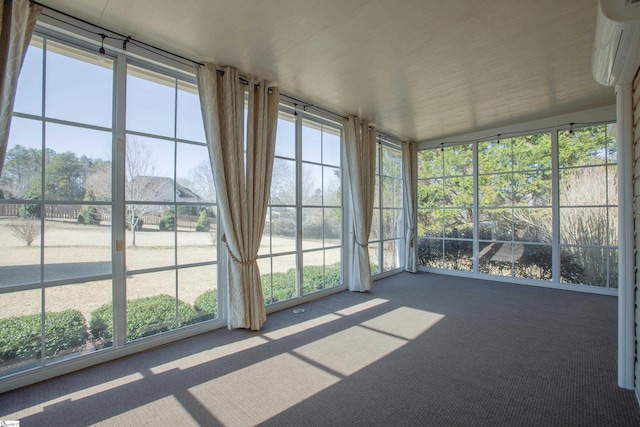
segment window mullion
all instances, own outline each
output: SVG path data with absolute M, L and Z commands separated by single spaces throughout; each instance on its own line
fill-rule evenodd
M 125 212 L 125 120 L 127 68 L 127 63 L 124 55 L 120 55 L 115 59 L 114 76 L 114 93 L 113 108 L 114 126 L 112 156 L 113 160 L 112 165 L 112 200 L 113 206 L 112 218 L 117 219 L 112 222 L 112 250 L 113 284 L 112 296 L 113 300 L 113 330 L 114 334 L 113 338 L 114 348 L 125 346 L 126 338 L 126 298 L 125 275 L 125 228 L 124 224 Z

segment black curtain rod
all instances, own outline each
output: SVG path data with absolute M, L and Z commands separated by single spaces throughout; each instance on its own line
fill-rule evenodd
M 203 63 L 174 53 L 158 47 L 133 38 L 103 27 L 72 15 L 36 1 L 32 0 L 30 2 L 56 13 L 98 29 L 121 37 L 123 41 L 132 42 L 139 44 L 156 51 L 161 52 L 194 64 L 203 66 Z

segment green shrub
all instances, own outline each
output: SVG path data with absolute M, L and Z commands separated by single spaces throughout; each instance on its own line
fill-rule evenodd
M 179 325 L 176 325 L 176 301 L 174 297 L 164 294 L 141 298 L 127 301 L 127 340 L 132 340 L 170 330 L 197 322 L 200 316 L 190 304 L 178 300 L 178 317 Z M 112 304 L 106 304 L 91 312 L 90 330 L 93 336 L 109 342 L 113 338 Z
M 25 204 L 19 206 L 17 212 L 17 216 L 24 219 L 33 218 L 40 218 L 41 209 L 40 211 L 40 205 L 36 204 Z M 36 200 L 40 198 L 39 194 L 35 193 L 36 192 L 29 191 L 25 197 L 25 199 L 30 200 Z
M 88 225 L 97 225 L 101 222 L 99 213 L 95 207 L 91 207 L 84 205 L 78 215 L 78 223 Z
M 212 289 L 205 292 L 196 298 L 194 304 L 194 308 L 197 312 L 201 313 L 199 320 L 205 320 L 205 318 L 217 318 L 217 307 L 218 303 L 217 298 L 217 289 Z
M 18 359 L 29 359 L 34 358 L 39 359 L 41 355 L 41 314 L 16 316 L 0 320 L 0 362 Z M 84 344 L 88 337 L 85 319 L 79 311 L 70 309 L 57 312 L 47 312 L 45 316 L 45 352 L 47 357 L 54 357 L 63 351 L 73 349 Z
M 162 211 L 161 217 L 159 221 L 159 230 L 164 231 L 173 231 L 175 228 L 175 213 L 171 209 L 167 208 Z
M 210 222 L 207 213 L 207 211 L 203 209 L 200 213 L 199 216 L 198 220 L 195 227 L 195 231 L 198 232 L 209 231 L 210 227 Z

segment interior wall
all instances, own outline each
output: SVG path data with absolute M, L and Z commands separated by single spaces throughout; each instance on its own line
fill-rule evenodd
M 640 401 L 640 361 L 638 361 L 638 355 L 640 355 L 640 309 L 639 305 L 640 297 L 640 288 L 638 285 L 640 282 L 640 272 L 637 267 L 640 265 L 640 252 L 637 251 L 640 246 L 640 236 L 637 232 L 640 228 L 640 152 L 640 70 L 639 68 L 633 83 L 633 95 L 632 99 L 633 105 L 633 142 L 634 164 L 633 171 L 634 186 L 633 190 L 634 198 L 634 223 L 636 258 L 635 262 L 636 266 L 635 273 L 635 339 L 636 351 L 635 374 L 635 390 Z

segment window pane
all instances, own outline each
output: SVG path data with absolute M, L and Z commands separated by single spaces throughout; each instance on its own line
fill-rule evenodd
M 0 248 L 0 285 L 14 285 L 39 282 L 41 278 L 40 265 L 41 223 L 39 216 L 40 209 L 39 205 L 24 205 L 0 204 L 0 239 L 1 243 Z M 4 298 L 4 294 L 1 294 L 0 299 Z
M 324 208 L 324 246 L 335 246 L 340 245 L 341 241 L 341 235 L 342 231 L 341 226 L 341 208 Z
M 381 237 L 380 230 L 380 226 L 379 219 L 380 209 L 374 209 L 373 212 L 372 221 L 372 225 L 369 236 L 369 242 L 376 241 L 380 239 Z
M 605 163 L 607 156 L 606 125 L 578 129 L 574 129 L 572 135 L 568 132 L 558 132 L 558 139 L 559 163 L 560 168 L 576 166 L 596 165 Z
M 505 240 L 510 241 L 513 235 L 512 228 L 512 214 L 511 209 L 481 209 L 479 213 L 479 238 L 482 240 Z
M 43 50 L 42 52 L 43 41 L 41 37 L 33 36 L 24 59 L 19 76 L 14 105 L 14 112 L 18 112 L 37 115 L 42 115 L 43 65 Z
M 379 243 L 371 244 L 371 242 L 368 246 L 368 251 L 370 260 L 370 264 L 371 274 L 377 274 L 381 272 L 380 268 L 379 249 Z
M 10 132 L 4 164 L 0 178 L 0 188 L 3 198 L 24 198 L 33 199 L 41 197 L 42 147 L 42 127 L 40 121 L 13 117 Z
M 296 162 L 293 160 L 287 160 L 279 158 L 275 158 L 274 161 L 270 196 L 272 205 L 296 205 Z
M 266 258 L 261 258 L 257 260 L 258 267 L 260 272 L 262 289 L 265 305 L 268 305 L 272 303 L 272 281 L 271 256 Z
M 44 239 L 45 243 L 44 254 L 44 278 L 48 281 L 111 274 L 112 270 L 111 261 L 111 229 L 110 225 L 111 211 L 110 206 L 76 205 L 45 205 Z M 103 218 L 107 219 L 103 225 Z
M 374 208 L 379 208 L 380 206 L 379 187 L 380 177 L 379 175 L 375 175 L 374 194 L 374 200 L 373 204 Z
M 322 161 L 322 131 L 321 133 L 322 125 L 304 118 L 302 126 L 302 160 L 307 161 L 321 163 Z
M 215 207 L 184 205 L 177 206 L 176 224 L 177 228 L 177 253 L 178 265 L 182 264 L 204 262 L 217 260 L 217 245 Z
M 177 201 L 193 203 L 202 202 L 215 202 L 215 187 L 207 147 L 205 146 L 181 143 L 177 143 L 176 165 L 177 187 Z M 162 167 L 169 177 L 173 175 L 168 166 L 168 165 Z M 163 159 L 158 162 L 163 163 L 171 159 Z M 166 143 L 162 145 L 169 146 Z M 169 151 L 170 147 L 165 149 Z
M 585 208 L 562 208 L 560 211 L 560 243 L 565 244 L 588 245 L 606 246 L 610 241 L 616 241 L 615 235 L 618 231 L 609 228 L 609 222 L 607 218 L 607 207 L 591 208 Z
M 473 174 L 473 150 L 472 145 L 460 145 L 458 146 L 445 147 L 443 152 L 444 162 L 443 176 L 469 176 Z M 439 159 L 437 155 L 434 158 Z
M 334 166 L 340 166 L 340 151 L 340 130 L 326 126 L 323 126 L 322 139 L 323 137 L 322 146 L 323 150 L 322 159 L 322 163 Z
M 177 328 L 176 315 L 176 270 L 142 274 L 127 277 L 127 317 L 127 342 L 144 337 L 175 329 Z M 180 302 L 178 308 L 182 325 L 187 324 L 189 320 L 194 318 L 195 311 L 188 303 Z
M 452 238 L 473 238 L 473 212 L 471 208 L 466 209 L 443 209 L 441 212 L 444 224 L 444 236 Z
M 302 275 L 303 287 L 303 294 L 308 294 L 324 289 L 324 250 L 317 250 L 316 251 L 306 252 L 303 255 L 304 266 Z
M 400 257 L 400 249 L 399 243 L 402 241 L 393 239 L 395 240 L 388 240 L 383 242 L 383 271 L 387 271 L 395 269 L 400 267 L 405 261 Z
M 561 248 L 561 282 L 597 286 L 607 286 L 608 275 L 608 257 L 606 256 L 608 251 L 602 248 L 596 248 L 574 247 L 570 246 Z
M 402 184 L 401 180 L 387 177 L 383 177 L 382 180 L 383 184 L 382 195 L 382 205 L 385 207 L 402 207 Z
M 45 198 L 49 200 L 79 201 L 92 199 L 104 201 L 111 200 L 111 156 L 112 136 L 110 132 L 97 131 L 84 128 L 47 123 L 46 132 Z
M 499 142 L 497 140 L 482 142 L 478 143 L 478 148 L 479 174 L 483 174 L 503 172 L 512 172 L 512 153 L 511 144 L 509 139 L 504 139 Z
M 173 137 L 175 130 L 175 101 L 176 79 L 137 67 L 129 65 L 127 79 L 126 122 L 127 130 L 130 130 L 164 136 Z
M 279 157 L 285 157 L 295 159 L 295 122 L 293 117 L 294 116 L 286 113 L 280 112 L 279 115 L 277 127 L 275 155 Z
M 264 227 L 258 252 L 258 255 L 265 255 L 271 253 L 271 212 L 268 208 L 265 217 L 265 227 Z
M 418 211 L 418 235 L 429 237 L 443 237 L 443 212 L 441 209 L 437 210 L 430 210 L 422 209 Z
M 538 280 L 552 280 L 552 253 L 551 246 L 545 245 L 534 245 L 526 244 L 524 245 L 516 244 L 515 250 L 516 254 L 514 262 L 514 276 L 517 277 Z
M 271 302 L 275 302 L 282 301 L 296 297 L 296 255 L 289 255 L 285 256 L 272 257 L 272 297 Z
M 177 138 L 200 142 L 205 142 L 205 136 L 204 127 L 197 86 L 196 84 L 178 80 L 177 94 L 177 117 L 176 134 Z
M 383 238 L 386 239 L 394 238 L 398 237 L 402 237 L 404 233 L 403 214 L 403 210 L 393 209 L 382 209 L 383 221 L 382 225 L 383 229 Z
M 512 204 L 518 206 L 547 206 L 551 205 L 552 200 L 551 183 L 551 171 L 537 171 L 539 172 L 519 173 L 512 174 Z
M 323 251 L 325 252 L 324 285 L 325 288 L 329 288 L 333 287 L 340 286 L 342 282 L 341 279 L 341 251 L 340 247 L 335 249 L 330 249 Z
M 544 134 L 531 135 L 514 138 L 511 139 L 513 146 L 513 171 L 546 170 L 551 170 L 551 140 L 549 132 Z
M 444 240 L 444 269 L 462 271 L 473 271 L 473 241 L 449 240 Z
M 145 205 L 125 204 L 127 232 L 126 263 L 127 271 L 157 267 L 171 266 L 175 265 L 175 216 L 170 205 Z
M 616 165 L 607 167 L 607 197 L 608 199 L 607 204 L 612 205 L 618 205 L 618 179 L 617 175 L 618 173 L 618 169 Z
M 323 206 L 341 206 L 341 183 L 340 179 L 341 173 L 339 168 L 323 167 Z
M 126 201 L 145 201 L 174 202 L 176 198 L 173 178 L 174 174 L 174 143 L 170 141 L 132 136 L 128 134 L 126 145 L 125 167 L 126 181 Z
M 180 318 L 180 325 L 185 326 L 192 323 L 213 319 L 218 317 L 217 265 L 208 265 L 206 266 L 183 268 L 178 270 L 178 291 L 179 299 L 184 302 L 193 306 L 195 312 L 192 318 L 186 316 Z
M 302 163 L 302 205 L 322 205 L 322 166 L 305 163 Z
M 439 149 L 433 149 L 431 150 L 418 151 L 418 179 L 437 177 L 443 177 L 443 151 Z
M 480 242 L 479 246 L 480 250 L 478 257 L 479 261 L 479 272 L 487 274 L 505 276 L 512 276 L 512 269 L 513 249 L 511 243 L 503 243 L 495 242 L 491 243 L 487 242 Z
M 323 208 L 302 208 L 302 249 L 305 250 L 323 247 L 323 232 L 324 228 L 323 219 Z
M 112 282 L 108 280 L 60 286 L 45 289 L 45 310 L 46 314 L 45 327 L 47 332 L 45 342 L 47 350 L 47 359 L 65 359 L 107 347 L 112 346 Z M 105 330 L 108 324 L 110 331 Z
M 606 204 L 606 192 L 607 188 L 606 167 L 592 167 L 564 170 L 560 172 L 560 180 L 559 184 L 560 190 L 560 206 L 570 206 L 601 205 Z
M 512 186 L 512 173 L 503 173 L 503 174 L 479 176 L 479 185 L 478 194 L 480 206 L 510 206 L 512 202 L 513 191 Z
M 2 376 L 36 367 L 40 364 L 41 356 L 42 321 L 41 296 L 41 290 L 31 290 L 0 294 L 0 341 L 6 349 L 0 357 L 0 375 Z
M 442 268 L 443 264 L 443 240 L 439 239 L 423 238 L 418 239 L 418 265 L 429 268 Z
M 609 288 L 618 288 L 618 282 L 619 278 L 618 271 L 618 250 L 616 249 L 608 250 L 609 254 Z
M 443 179 L 439 178 L 429 179 L 418 180 L 418 207 L 422 208 L 437 207 L 442 206 L 444 197 L 443 190 L 444 192 Z
M 271 229 L 272 253 L 294 252 L 296 248 L 296 208 L 271 207 Z
M 50 41 L 47 42 L 46 84 L 46 106 L 45 112 L 48 117 L 112 128 L 113 70 L 113 63 L 109 58 L 98 59 L 97 55 Z
M 444 178 L 444 192 L 442 200 L 442 206 L 453 206 L 457 207 L 462 206 L 471 206 L 473 203 L 473 177 L 457 177 L 453 178 Z M 401 185 L 399 185 L 399 186 L 401 195 Z
M 537 209 L 527 208 L 518 208 L 513 210 L 514 222 L 514 240 L 524 242 L 539 242 L 552 243 L 552 213 L 551 208 L 541 208 Z

